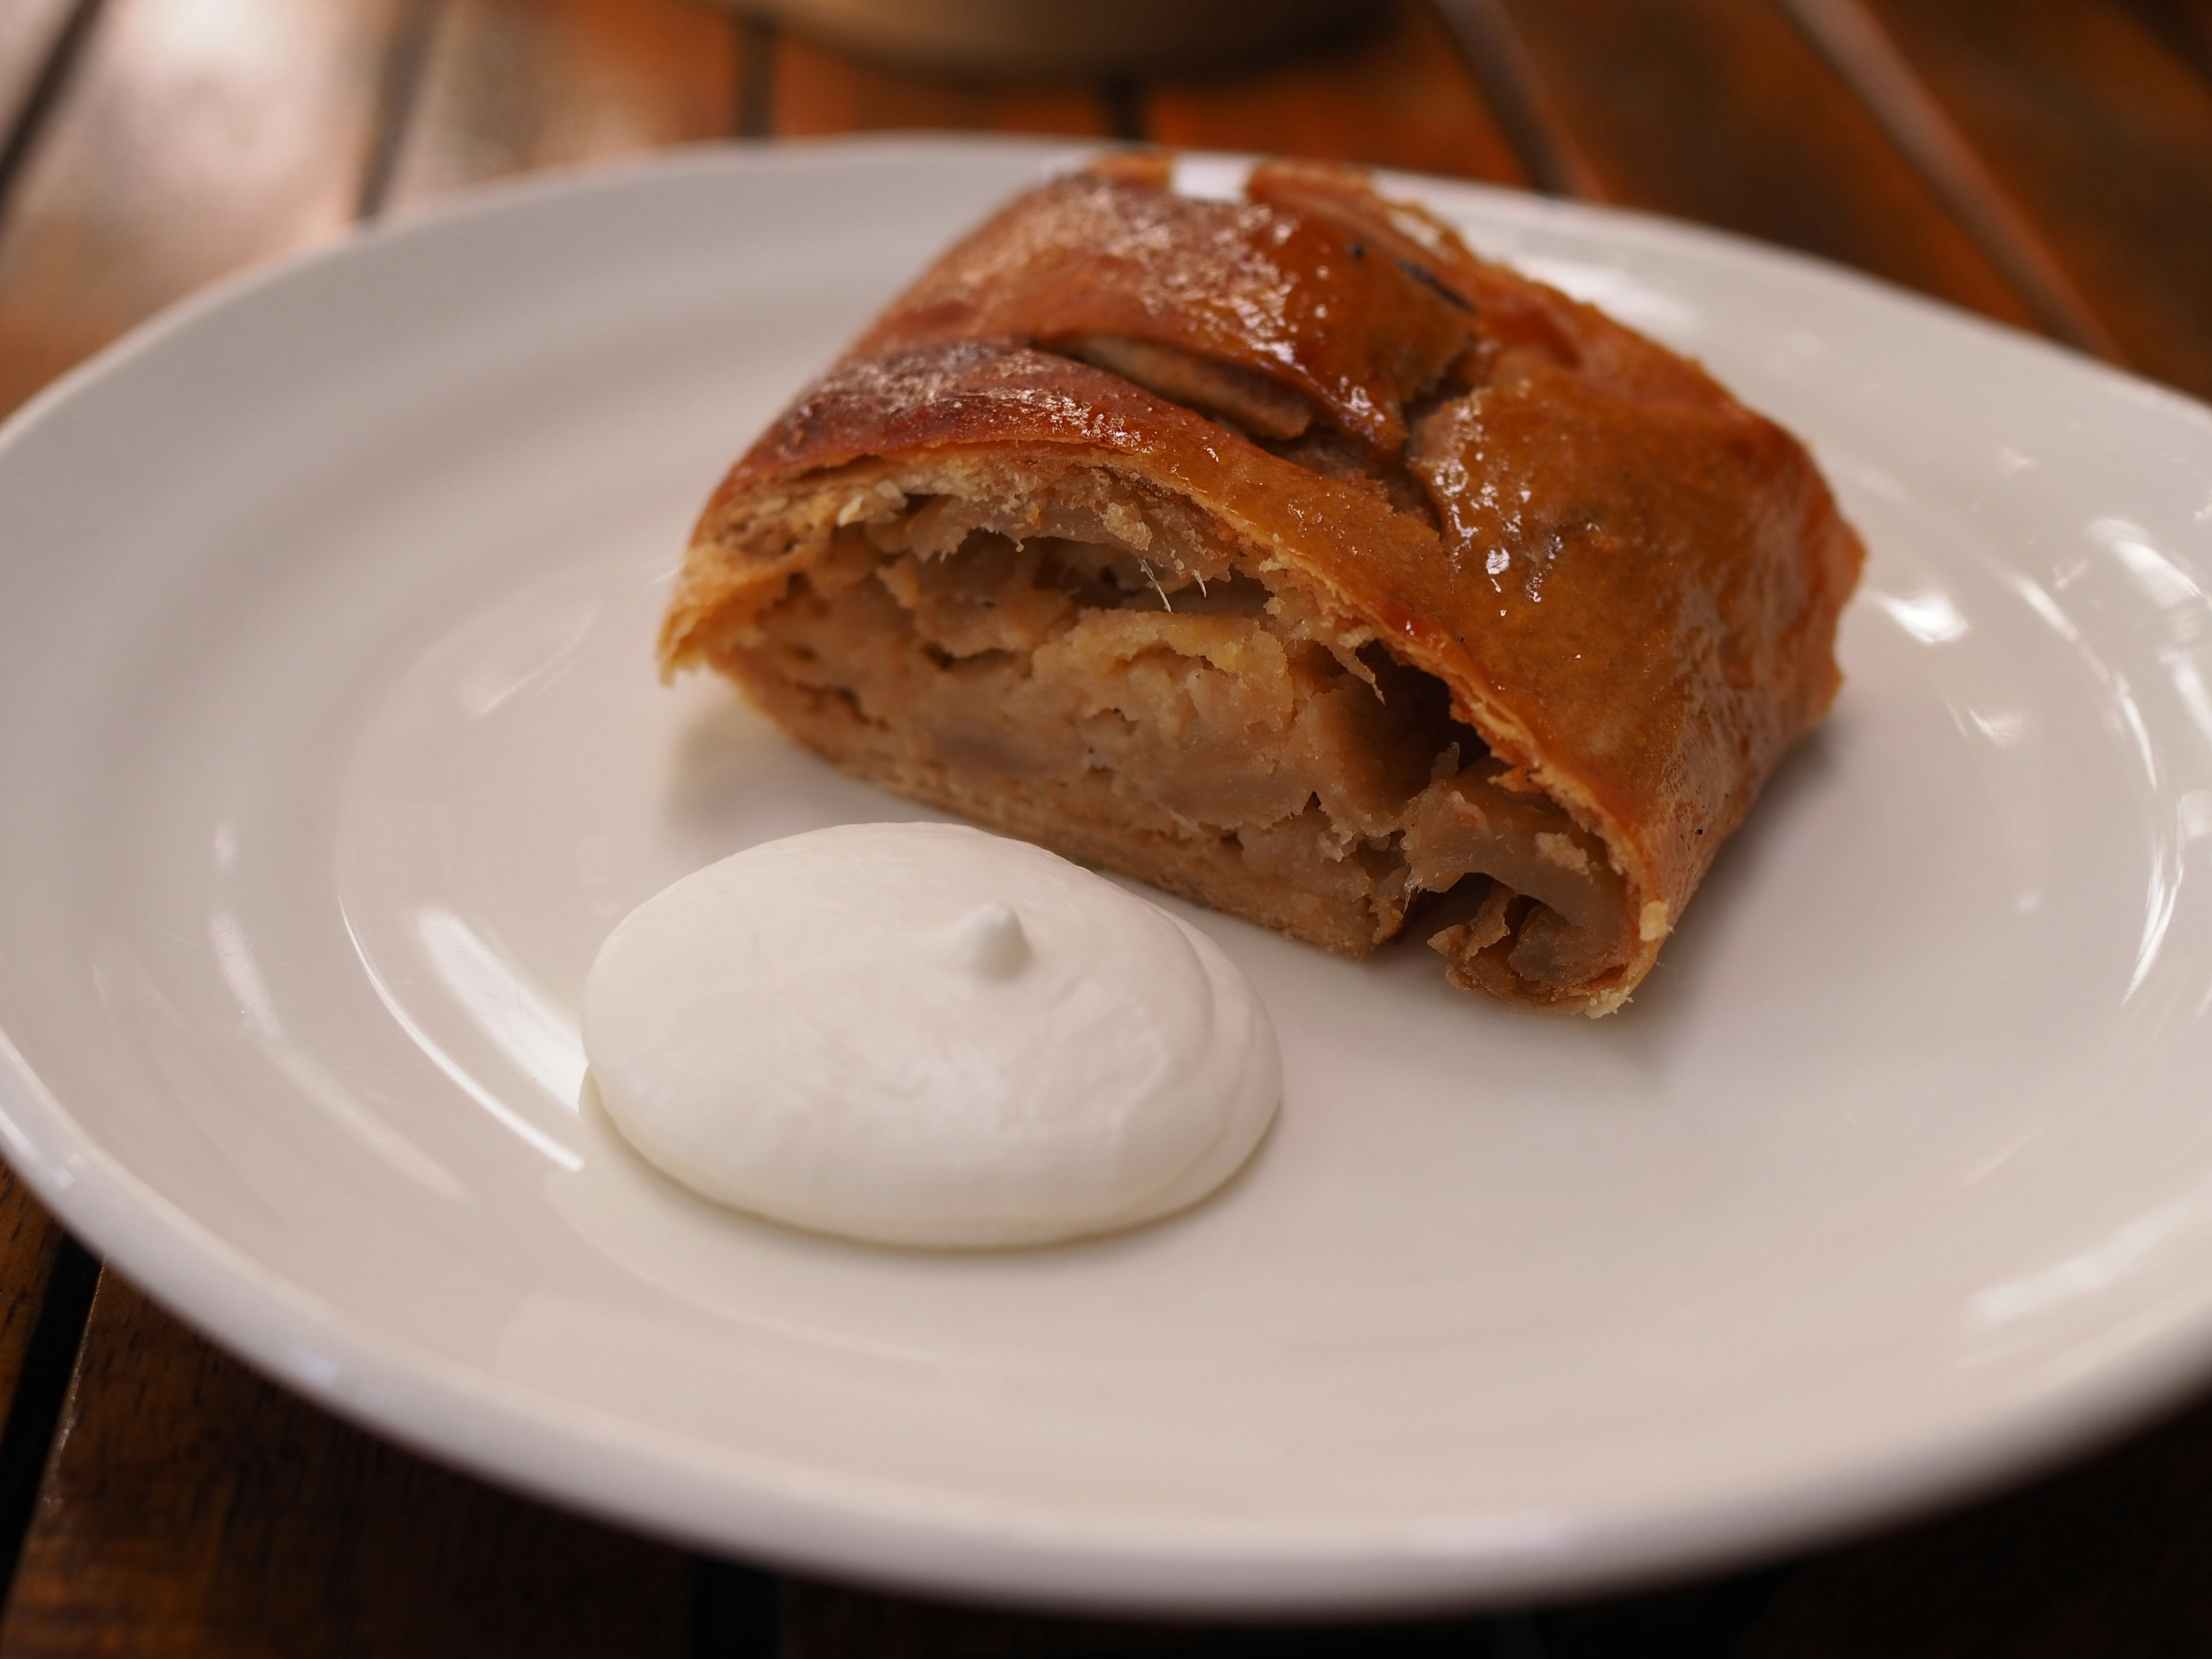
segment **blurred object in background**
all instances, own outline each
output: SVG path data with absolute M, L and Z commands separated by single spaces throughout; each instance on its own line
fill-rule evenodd
M 780 25 L 879 60 L 954 74 L 1066 76 L 1201 70 L 1243 63 L 1260 55 L 1295 50 L 1347 32 L 1377 9 L 1369 0 L 714 0 L 741 15 Z

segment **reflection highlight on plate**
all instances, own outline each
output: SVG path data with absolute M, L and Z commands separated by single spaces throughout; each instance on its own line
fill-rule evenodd
M 414 1044 L 438 1069 L 515 1137 L 563 1169 L 574 1170 L 582 1166 L 581 1158 L 574 1150 L 540 1130 L 501 1098 L 496 1091 L 480 1081 L 431 1036 L 378 970 L 349 916 L 345 927 L 365 976 L 387 1012 Z M 504 1048 L 513 1040 L 512 1034 L 496 1024 L 483 1029 Z M 576 1039 L 579 1088 L 582 1076 L 580 1038 Z M 574 1110 L 574 1093 L 563 1103 Z
M 2091 535 L 2116 556 L 2152 604 L 2167 611 L 2188 609 L 2177 629 L 2178 638 L 2196 639 L 2208 598 L 2197 581 L 2154 544 L 2147 530 L 2126 520 L 2108 518 L 2096 520 L 2090 526 Z
M 1962 638 L 1971 627 L 1948 594 L 1935 587 L 1905 595 L 1892 594 L 1869 589 L 1869 596 L 1907 633 L 1924 644 L 1942 644 Z
M 426 907 L 415 914 L 414 930 L 434 970 L 488 1036 L 555 1101 L 574 1111 L 586 1064 L 577 1019 L 547 997 L 514 963 L 451 910 Z
M 2180 1196 L 2122 1225 L 2103 1241 L 2046 1268 L 1985 1289 L 1975 1296 L 1969 1306 L 1970 1322 L 1985 1328 L 2006 1324 L 2076 1298 L 2101 1293 L 2148 1266 L 2155 1254 L 2173 1241 L 2212 1222 L 2212 1178 L 2198 1182 Z
M 2070 566 L 2055 584 L 2068 594 L 2064 604 L 2045 586 L 2023 572 L 2005 573 L 2003 581 L 2070 650 L 2099 684 L 2109 720 L 2134 756 L 2150 798 L 2172 793 L 2174 754 L 2161 750 L 2137 690 L 2127 677 L 2088 641 L 2087 630 L 2068 609 L 2077 606 L 2094 622 L 2102 599 L 2093 564 Z M 2130 521 L 2109 518 L 2092 521 L 2087 533 L 2112 554 L 2135 592 L 2151 601 L 2177 637 L 2195 638 L 2207 601 L 2203 589 Z M 2146 869 L 2142 926 L 2123 1003 L 2131 1000 L 2150 978 L 2168 937 L 2184 877 L 2183 848 L 2191 839 L 2173 823 L 2153 822 Z M 2193 654 L 2167 649 L 2155 655 L 2189 726 L 2212 743 L 2212 701 Z M 2205 757 L 2194 754 L 2185 761 L 2201 768 Z M 2212 990 L 2199 1008 L 2212 1005 Z
M 218 910 L 209 916 L 210 939 L 222 979 L 237 1000 L 246 1024 L 248 1038 L 291 1083 L 378 1156 L 409 1178 L 448 1198 L 459 1195 L 460 1186 L 445 1168 L 386 1123 L 307 1049 L 292 1039 L 283 1026 L 241 922 L 233 912 Z

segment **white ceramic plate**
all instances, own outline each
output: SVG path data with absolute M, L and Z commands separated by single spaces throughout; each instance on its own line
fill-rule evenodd
M 1065 150 L 898 142 L 713 153 L 478 198 L 191 305 L 43 398 L 0 438 L 0 1095 L 8 1159 L 93 1247 L 232 1349 L 336 1410 L 457 1463 L 668 1534 L 822 1569 L 997 1597 L 1181 1608 L 1378 1608 L 1556 1592 L 1780 1547 L 2018 1471 L 2177 1395 L 2212 1365 L 2212 413 L 2054 349 L 1805 261 L 1686 228 L 1432 181 L 1417 187 L 1475 240 L 1670 340 L 1813 440 L 1874 552 L 1841 647 L 1850 679 L 1831 721 L 1785 765 L 1628 1012 L 1602 1022 L 1533 1018 L 1449 990 L 1418 944 L 1362 967 L 1191 910 L 1261 986 L 1284 1036 L 1289 1086 L 1280 1124 L 1245 1178 L 1186 1218 L 1079 1249 L 952 1258 L 842 1247 L 716 1212 L 641 1170 L 579 1106 L 578 989 L 611 922 L 678 875 L 765 836 L 912 810 L 829 772 L 708 681 L 658 684 L 650 635 L 690 516 L 726 464 L 843 337 L 948 238 Z

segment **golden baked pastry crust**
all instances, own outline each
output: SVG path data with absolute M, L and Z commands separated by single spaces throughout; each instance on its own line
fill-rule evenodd
M 1349 170 L 1286 163 L 1259 168 L 1241 203 L 1173 195 L 1162 161 L 1140 156 L 1048 185 L 1013 202 L 927 272 L 738 462 L 702 514 L 661 638 L 667 670 L 703 661 L 729 672 L 800 737 L 862 775 L 1341 950 L 1364 951 L 1401 926 L 1408 904 L 1465 868 L 1469 914 L 1436 933 L 1455 981 L 1529 1004 L 1601 1013 L 1625 1000 L 1783 750 L 1825 712 L 1838 684 L 1832 641 L 1863 554 L 1802 446 L 1682 359 L 1577 301 L 1475 256 L 1419 210 L 1380 200 Z M 1240 818 L 1137 775 L 1212 738 L 1176 710 L 1216 704 L 1239 672 L 1258 702 L 1235 715 L 1284 797 Z M 963 675 L 989 707 L 1060 710 L 1091 732 L 1080 760 L 1002 732 L 972 743 L 980 704 L 959 705 Z M 1084 694 L 1081 675 L 1121 677 L 1181 673 L 1176 702 Z M 1100 709 L 1147 726 L 1138 746 L 1101 749 Z M 1233 794 L 1234 757 L 1212 764 Z

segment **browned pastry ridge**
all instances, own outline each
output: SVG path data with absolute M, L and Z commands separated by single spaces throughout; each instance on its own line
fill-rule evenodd
M 1133 156 L 1021 196 L 944 257 L 775 422 L 722 483 L 701 518 L 660 636 L 665 671 L 704 662 L 726 673 L 797 738 L 857 775 L 1335 950 L 1364 956 L 1408 924 L 1426 927 L 1454 982 L 1526 1004 L 1601 1014 L 1626 1000 L 1783 751 L 1826 711 L 1838 685 L 1832 637 L 1863 556 L 1803 447 L 1686 362 L 1583 304 L 1472 254 L 1446 227 L 1338 167 L 1265 164 L 1236 201 L 1176 194 L 1166 157 Z

